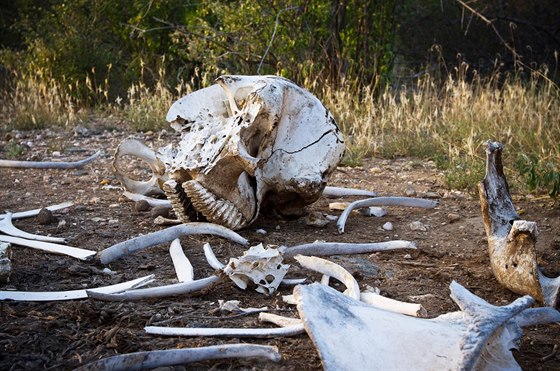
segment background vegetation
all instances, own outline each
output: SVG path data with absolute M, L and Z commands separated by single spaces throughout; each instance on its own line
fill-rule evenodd
M 220 74 L 277 74 L 291 79 L 318 95 L 335 114 L 348 139 L 346 164 L 359 164 L 364 156 L 413 156 L 433 159 L 444 171 L 451 187 L 472 188 L 484 174 L 483 140 L 494 139 L 506 143 L 510 177 L 530 192 L 546 191 L 553 196 L 560 195 L 560 113 L 558 55 L 560 48 L 560 9 L 553 0 L 442 1 L 438 0 L 125 0 L 16 0 L 0 4 L 0 131 L 86 124 L 100 115 L 118 115 L 137 130 L 155 130 L 165 126 L 164 117 L 169 105 L 179 96 L 208 85 Z

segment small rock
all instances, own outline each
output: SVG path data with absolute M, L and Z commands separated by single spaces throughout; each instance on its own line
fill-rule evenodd
M 156 218 L 160 216 L 164 218 L 169 218 L 170 214 L 170 209 L 166 207 L 160 206 L 155 206 L 151 211 L 151 216 L 154 218 Z
M 0 243 L 0 283 L 4 283 L 8 282 L 11 272 L 11 245 L 7 243 Z
M 57 221 L 57 219 L 49 209 L 43 208 L 43 210 L 42 208 L 37 216 L 37 222 L 41 225 L 45 225 L 53 223 Z
M 427 226 L 421 222 L 420 221 L 411 222 L 409 226 L 411 230 L 416 231 L 420 231 L 424 232 L 427 231 Z
M 440 198 L 440 196 L 437 192 L 429 191 L 425 193 L 425 197 L 427 198 L 434 199 Z
M 448 221 L 451 223 L 453 223 L 458 221 L 462 218 L 461 217 L 459 214 L 453 213 L 449 213 L 447 216 Z
M 58 228 L 62 228 L 66 226 L 67 222 L 64 220 L 60 220 L 58 224 Z
M 255 231 L 256 233 L 264 235 L 267 234 L 267 231 L 263 229 L 256 229 Z
M 387 223 L 383 224 L 382 228 L 387 231 L 392 231 L 393 229 L 394 228 L 392 223 L 390 222 L 385 222 Z
M 404 194 L 408 197 L 413 197 L 417 195 L 417 193 L 415 189 L 410 185 L 408 185 L 405 189 Z
M 305 221 L 306 225 L 321 228 L 325 227 L 330 221 L 320 212 L 316 211 L 312 212 L 310 212 L 307 216 Z
M 134 209 L 139 212 L 144 212 L 150 210 L 151 207 L 147 200 L 139 200 L 134 203 Z
M 382 217 L 386 215 L 387 215 L 387 209 L 383 207 L 366 207 L 368 208 L 363 208 L 359 210 L 360 214 L 361 214 L 365 216 L 369 216 Z

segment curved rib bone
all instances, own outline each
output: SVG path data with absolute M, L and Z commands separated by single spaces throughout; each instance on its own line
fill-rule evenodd
M 276 347 L 272 346 L 245 344 L 227 344 L 196 348 L 173 349 L 152 351 L 138 352 L 113 356 L 90 363 L 76 369 L 76 371 L 119 370 L 134 370 L 153 369 L 161 367 L 175 366 L 179 366 L 184 364 L 208 360 L 230 358 L 260 358 L 276 362 L 280 361 L 281 357 Z
M 143 286 L 153 281 L 154 275 L 150 275 L 129 281 L 113 285 L 89 289 L 84 289 L 65 291 L 42 292 L 20 291 L 0 291 L 0 300 L 31 301 L 56 301 L 82 299 L 87 298 L 88 294 L 86 291 L 109 294 L 118 292 Z
M 429 208 L 433 208 L 437 206 L 437 201 L 416 198 L 404 197 L 376 197 L 368 199 L 355 201 L 349 204 L 347 208 L 342 213 L 337 221 L 337 225 L 339 233 L 344 233 L 345 224 L 348 217 L 352 210 L 359 208 L 363 208 L 373 206 L 399 206 L 410 207 Z
M 223 270 L 225 266 L 225 265 L 220 262 L 215 255 L 210 244 L 209 243 L 205 243 L 203 247 L 204 253 L 206 258 L 208 262 L 211 267 L 217 270 Z
M 322 194 L 327 197 L 334 197 L 355 196 L 359 196 L 376 197 L 377 193 L 375 192 L 359 189 L 348 188 L 342 187 L 326 186 Z
M 131 239 L 114 245 L 102 251 L 98 254 L 101 264 L 108 264 L 130 253 L 159 244 L 168 242 L 185 235 L 200 234 L 207 234 L 220 236 L 242 245 L 248 245 L 248 240 L 231 230 L 222 226 L 210 223 L 200 223 L 195 222 L 174 226 L 160 231 L 137 237 Z
M 497 280 L 505 287 L 516 293 L 530 295 L 540 302 L 553 307 L 557 304 L 560 287 L 560 276 L 556 278 L 549 278 L 543 275 L 538 266 L 535 248 L 537 236 L 537 225 L 533 222 L 520 220 L 512 201 L 507 181 L 503 171 L 501 156 L 504 147 L 501 143 L 489 141 L 485 143 L 487 156 L 485 177 L 479 185 L 479 193 L 483 218 L 487 237 L 491 266 Z
M 170 250 L 169 250 L 177 276 L 179 282 L 189 282 L 193 281 L 194 275 L 193 267 L 189 260 L 184 253 L 179 238 L 173 240 L 170 246 Z
M 67 243 L 67 240 L 64 238 L 45 236 L 33 234 L 23 231 L 15 227 L 12 223 L 12 213 L 7 211 L 6 217 L 0 220 L 0 232 L 1 232 L 14 237 L 18 237 L 30 240 L 49 242 L 58 243 Z
M 211 276 L 206 278 L 192 281 L 142 289 L 131 290 L 113 294 L 111 293 L 102 293 L 90 290 L 86 290 L 89 297 L 104 301 L 131 301 L 170 296 L 183 295 L 204 290 L 210 287 L 221 280 L 219 276 Z
M 38 215 L 43 208 L 37 208 L 39 209 L 35 209 L 22 212 L 17 212 L 12 214 L 12 220 L 21 219 L 31 217 Z M 65 202 L 63 203 L 46 207 L 44 208 L 50 211 L 55 211 L 67 208 L 72 206 L 74 202 Z M 5 218 L 8 214 L 0 214 L 0 220 Z
M 326 242 L 318 242 L 293 246 L 293 247 L 282 247 L 282 253 L 284 257 L 292 257 L 299 254 L 309 256 L 309 255 L 318 256 L 334 255 L 357 254 L 368 253 L 380 251 L 386 251 L 398 249 L 416 249 L 414 242 L 400 240 L 391 241 L 376 243 L 348 243 Z
M 128 192 L 144 195 L 155 195 L 153 194 L 165 195 L 160 186 L 167 178 L 165 171 L 165 166 L 157 157 L 154 151 L 141 142 L 135 139 L 127 138 L 120 143 L 115 153 L 112 165 L 115 175 L 119 180 Z M 137 157 L 146 162 L 149 166 L 152 172 L 152 177 L 147 181 L 140 181 L 134 180 L 126 176 L 124 172 L 118 167 L 120 158 L 127 155 Z
M 17 245 L 24 246 L 49 252 L 66 255 L 82 260 L 86 260 L 90 258 L 97 253 L 94 251 L 88 250 L 74 247 L 47 242 L 32 240 L 16 237 L 0 235 L 0 242 L 5 242 Z
M 81 168 L 97 159 L 101 155 L 102 151 L 98 151 L 86 159 L 74 162 L 55 162 L 47 161 L 43 162 L 27 161 L 0 160 L 0 168 L 25 168 L 48 169 L 72 169 Z

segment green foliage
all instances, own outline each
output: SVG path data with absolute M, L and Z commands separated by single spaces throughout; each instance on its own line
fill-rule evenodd
M 529 154 L 522 153 L 518 157 L 516 165 L 519 172 L 525 180 L 530 191 L 546 189 L 551 197 L 556 197 L 560 196 L 560 172 L 558 167 L 559 163 L 557 161 L 556 165 L 553 161 L 540 161 L 537 155 L 533 153 Z

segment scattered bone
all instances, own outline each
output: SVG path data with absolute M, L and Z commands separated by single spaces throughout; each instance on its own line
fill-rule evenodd
M 0 168 L 25 168 L 48 169 L 77 169 L 81 168 L 97 159 L 101 155 L 101 151 L 98 151 L 86 159 L 74 162 L 53 162 L 47 161 L 43 162 L 27 161 L 4 160 L 0 160 Z
M 382 217 L 386 215 L 387 215 L 387 209 L 383 207 L 377 207 L 371 206 L 373 207 L 363 208 L 359 209 L 360 214 L 365 216 L 369 216 Z
M 293 246 L 294 247 L 281 247 L 283 256 L 287 258 L 297 255 L 311 255 L 318 256 L 335 255 L 358 254 L 392 250 L 399 249 L 416 249 L 416 246 L 413 242 L 401 240 L 394 240 L 396 241 L 391 241 L 375 243 L 349 243 L 327 242 L 318 242 Z
M 8 282 L 11 274 L 11 245 L 7 243 L 0 243 L 0 283 L 4 283 Z
M 217 270 L 222 270 L 224 269 L 225 265 L 220 262 L 215 255 L 211 246 L 209 243 L 205 243 L 203 247 L 204 253 L 206 258 L 208 262 L 211 267 Z
M 259 314 L 259 321 L 264 322 L 269 322 L 281 327 L 289 327 L 298 325 L 302 326 L 302 333 L 303 331 L 303 325 L 301 319 L 297 318 L 293 318 L 282 316 L 277 315 L 272 313 L 263 312 Z
M 268 307 L 254 308 L 243 308 L 239 307 L 240 301 L 236 300 L 232 300 L 226 301 L 222 300 L 218 300 L 218 303 L 220 311 L 232 312 L 239 313 L 244 313 L 248 314 L 253 313 L 260 313 L 268 310 Z
M 282 285 L 289 286 L 294 286 L 299 284 L 303 284 L 308 280 L 305 278 L 290 279 L 284 278 L 281 282 Z
M 170 250 L 169 250 L 176 273 L 179 282 L 189 282 L 193 281 L 194 277 L 194 271 L 192 265 L 189 260 L 185 255 L 179 239 L 173 240 L 170 246 Z
M 36 209 L 22 212 L 17 212 L 12 214 L 12 220 L 27 218 L 35 216 L 39 214 L 39 212 L 44 208 L 38 208 L 40 209 Z M 51 211 L 56 211 L 60 210 L 65 209 L 72 206 L 74 202 L 65 202 L 60 204 L 49 206 L 45 208 Z M 0 214 L 0 220 L 5 218 L 8 214 Z
M 317 227 L 318 228 L 322 228 L 326 226 L 330 221 L 324 216 L 322 212 L 317 211 L 313 211 L 308 214 L 305 220 L 306 225 L 309 226 Z
M 134 139 L 128 138 L 121 142 L 117 148 L 112 165 L 115 175 L 127 192 L 134 194 L 138 194 L 146 196 L 153 195 L 161 195 L 163 192 L 160 185 L 167 180 L 167 176 L 165 172 L 165 166 L 155 154 L 155 152 L 139 141 Z M 151 180 L 145 181 L 140 181 L 129 178 L 119 166 L 121 162 L 121 158 L 128 155 L 137 157 L 146 162 L 149 166 L 152 172 Z
M 356 196 L 376 197 L 377 193 L 371 191 L 359 189 L 348 188 L 340 187 L 326 186 L 323 192 L 323 196 L 335 198 L 335 197 Z
M 161 216 L 157 216 L 154 220 L 154 224 L 162 226 L 172 226 L 182 224 L 182 223 L 180 220 L 176 219 L 171 219 L 165 218 Z
M 193 337 L 200 336 L 223 337 L 265 338 L 271 338 L 281 336 L 296 336 L 303 333 L 303 324 L 298 324 L 279 328 L 196 328 L 174 327 L 168 327 L 148 326 L 143 329 L 149 334 L 173 336 L 186 336 Z
M 184 295 L 205 290 L 211 287 L 221 280 L 219 276 L 211 276 L 206 278 L 187 282 L 183 282 L 174 284 L 141 289 L 130 290 L 119 293 L 102 293 L 90 290 L 86 290 L 89 297 L 100 300 L 107 301 L 129 301 L 142 300 L 150 298 L 156 298 L 170 296 Z
M 554 307 L 558 301 L 558 295 L 560 288 L 560 277 L 550 278 L 544 276 L 537 264 L 535 248 L 537 236 L 537 225 L 533 222 L 520 220 L 512 201 L 507 181 L 503 171 L 502 158 L 503 145 L 498 142 L 487 141 L 485 144 L 487 153 L 486 174 L 483 180 L 479 185 L 479 193 L 483 219 L 487 237 L 491 266 L 495 276 L 502 285 L 514 292 L 521 294 L 527 294 L 548 306 Z
M 387 231 L 392 231 L 394 228 L 392 223 L 391 222 L 387 222 L 383 224 L 382 228 Z
M 202 234 L 207 234 L 220 236 L 243 245 L 247 245 L 248 241 L 236 233 L 222 226 L 209 223 L 188 223 L 190 224 L 177 225 L 160 231 L 137 237 L 128 240 L 114 245 L 102 251 L 98 254 L 101 264 L 108 264 L 128 254 L 159 244 L 168 242 L 185 235 Z
M 377 308 L 416 317 L 427 317 L 427 312 L 425 308 L 420 304 L 410 303 L 403 302 L 385 297 L 376 293 L 370 292 L 362 292 L 360 295 L 360 301 L 373 306 Z
M 82 260 L 87 260 L 95 255 L 97 253 L 94 251 L 88 250 L 74 247 L 47 242 L 32 240 L 16 237 L 0 235 L 0 242 L 5 242 L 10 243 L 15 245 L 24 246 L 54 253 L 66 255 Z
M 414 221 L 409 224 L 409 228 L 413 231 L 420 231 L 425 232 L 428 230 L 427 226 L 423 223 L 419 221 Z
M 0 232 L 11 236 L 18 237 L 30 240 L 43 241 L 47 242 L 60 243 L 65 243 L 68 241 L 63 238 L 54 237 L 32 234 L 21 230 L 15 227 L 12 223 L 12 213 L 8 212 L 5 218 L 0 220 Z M 45 208 L 41 210 L 46 210 Z
M 255 232 L 262 235 L 266 235 L 267 233 L 267 231 L 263 229 L 256 229 Z
M 432 208 L 437 207 L 437 202 L 430 200 L 416 198 L 402 197 L 377 197 L 368 199 L 355 201 L 349 204 L 340 216 L 337 223 L 339 233 L 343 233 L 346 220 L 352 210 L 372 206 L 398 206 L 409 207 Z
M 218 359 L 243 358 L 255 358 L 277 362 L 281 361 L 281 356 L 278 352 L 277 347 L 271 346 L 247 344 L 229 344 L 204 347 L 148 351 L 117 355 L 89 363 L 76 369 L 76 371 L 119 370 L 137 370 L 162 368 L 173 366 L 179 366 L 189 363 Z
M 331 202 L 333 203 L 329 203 L 329 209 L 333 211 L 344 211 L 350 204 L 350 202 Z
M 64 291 L 41 292 L 21 291 L 0 291 L 0 300 L 31 301 L 60 301 L 69 300 L 84 299 L 88 297 L 88 292 L 108 294 L 115 293 L 143 286 L 153 281 L 153 275 L 143 277 L 129 281 L 113 285 L 95 288 Z
M 123 193 L 124 196 L 131 200 L 136 202 L 141 201 L 146 201 L 152 207 L 158 207 L 158 206 L 162 207 L 171 208 L 171 203 L 166 199 L 158 199 L 151 197 L 143 195 L 130 192 L 125 190 Z
M 283 257 L 278 249 L 270 247 L 266 248 L 261 244 L 253 246 L 239 258 L 231 258 L 229 262 L 223 270 L 234 283 L 242 289 L 246 289 L 249 284 L 256 284 L 256 292 L 269 295 L 276 291 L 288 269 L 289 265 L 282 264 Z
M 296 287 L 294 292 L 298 305 L 298 310 L 306 329 L 318 350 L 325 370 L 358 369 L 366 365 L 373 369 L 520 369 L 509 349 L 515 348 L 521 333 L 515 317 L 534 302 L 528 295 L 507 306 L 496 307 L 475 296 L 454 281 L 451 285 L 452 297 L 463 311 L 445 314 L 433 319 L 422 319 L 391 312 L 368 306 L 323 285 L 317 284 Z M 333 341 L 333 334 L 339 339 L 344 341 Z
M 358 283 L 350 273 L 340 266 L 334 263 L 324 259 L 308 256 L 298 255 L 294 257 L 302 267 L 312 270 L 337 279 L 347 287 L 347 294 L 352 298 L 359 301 L 360 299 L 360 292 Z

